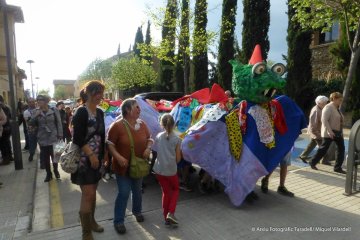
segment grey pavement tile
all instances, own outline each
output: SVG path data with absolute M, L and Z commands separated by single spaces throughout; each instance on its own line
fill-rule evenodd
M 34 187 L 34 183 L 36 175 L 36 166 L 34 162 L 30 163 L 26 161 L 27 157 L 27 153 L 22 153 L 23 163 L 23 169 L 19 170 L 15 170 L 14 163 L 4 166 L 0 166 L 0 177 L 3 184 L 2 188 L 0 190 L 0 240 L 8 240 L 25 235 L 28 233 L 31 223 L 32 207 Z
M 360 234 L 360 209 L 355 208 L 360 205 L 360 197 L 353 195 L 349 197 L 343 196 L 345 179 L 343 175 L 334 174 L 331 167 L 319 165 L 320 171 L 314 171 L 306 167 L 293 167 L 287 176 L 286 187 L 295 193 L 295 198 L 289 198 L 281 195 L 276 192 L 279 181 L 279 172 L 277 168 L 270 179 L 269 194 L 262 194 L 259 188 L 260 180 L 255 190 L 261 198 L 253 204 L 244 203 L 241 207 L 234 207 L 230 202 L 226 194 L 197 195 L 191 198 L 187 198 L 188 194 L 199 194 L 181 192 L 175 216 L 180 220 L 179 228 L 173 229 L 165 228 L 163 220 L 161 206 L 161 197 L 158 185 L 153 188 L 154 183 L 149 183 L 143 196 L 145 222 L 140 224 L 136 222 L 129 211 L 125 223 L 128 233 L 119 236 L 114 229 L 112 221 L 113 207 L 109 202 L 113 201 L 113 196 L 107 196 L 108 192 L 117 192 L 116 184 L 110 181 L 106 183 L 102 182 L 99 187 L 98 198 L 100 205 L 97 215 L 101 221 L 98 222 L 105 228 L 105 233 L 94 233 L 94 238 L 98 240 L 103 239 L 109 240 L 116 239 L 182 239 L 200 240 L 207 239 L 226 240 L 245 239 L 252 240 L 263 239 L 270 240 L 289 239 L 300 240 L 317 239 L 322 240 L 357 239 Z M 14 236 L 14 239 L 49 239 L 53 240 L 60 239 L 81 239 L 81 227 L 77 224 L 71 224 L 59 229 L 51 229 L 36 231 L 19 236 Z M 74 222 L 77 218 L 78 201 L 72 209 L 64 215 L 64 219 Z M 58 183 L 71 186 L 67 175 L 62 176 L 62 180 Z M 65 197 L 63 204 L 74 205 L 71 198 Z M 75 191 L 79 199 L 80 194 L 76 188 L 72 186 L 67 191 Z M 343 227 L 347 231 L 340 231 L 335 227 Z M 46 202 L 46 192 L 43 196 Z M 38 214 L 44 218 L 47 216 Z

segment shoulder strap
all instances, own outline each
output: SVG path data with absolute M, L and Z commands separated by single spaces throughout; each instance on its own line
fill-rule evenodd
M 127 121 L 122 121 L 127 131 L 127 133 L 129 137 L 131 148 L 132 153 L 134 154 L 134 145 L 133 138 L 127 123 L 125 122 Z

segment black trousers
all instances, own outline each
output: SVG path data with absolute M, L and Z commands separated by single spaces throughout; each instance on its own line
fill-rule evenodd
M 53 145 L 48 145 L 50 146 L 40 146 L 40 161 L 44 164 L 47 174 L 51 175 L 51 170 L 50 161 L 50 157 L 53 161 L 54 159 Z
M 323 138 L 322 143 L 318 150 L 311 160 L 310 159 L 311 165 L 315 166 L 320 160 L 320 159 L 324 157 L 328 150 L 332 141 L 336 142 L 337 147 L 336 160 L 334 168 L 334 170 L 338 170 L 342 168 L 342 163 L 343 165 L 345 151 L 344 140 L 343 136 L 337 136 L 332 139 L 330 138 Z
M 6 162 L 10 161 L 10 160 L 12 157 L 12 148 L 10 139 L 11 135 L 11 133 L 6 131 L 5 130 L 0 138 L 0 149 L 3 160 Z

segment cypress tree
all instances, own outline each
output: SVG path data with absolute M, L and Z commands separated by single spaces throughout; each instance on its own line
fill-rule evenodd
M 166 50 L 166 54 L 165 52 L 166 59 L 161 60 L 160 69 L 160 91 L 173 91 L 173 85 L 172 83 L 174 67 L 173 61 L 175 53 L 175 32 L 176 28 L 177 6 L 177 0 L 168 0 L 165 12 L 165 16 L 163 25 L 162 30 L 162 45 Z
M 193 57 L 194 73 L 194 90 L 198 90 L 208 86 L 208 65 L 207 46 L 207 33 L 206 29 L 207 23 L 207 0 L 196 0 L 195 7 L 194 35 L 193 36 L 194 41 L 193 46 L 193 51 L 194 55 Z
M 146 33 L 145 38 L 145 44 L 148 46 L 150 46 L 151 42 L 151 34 L 150 29 L 151 25 L 150 21 L 148 21 Z M 151 60 L 151 56 L 148 55 L 144 57 L 145 60 L 150 63 L 152 59 Z
M 142 31 L 142 27 L 138 27 L 135 38 L 135 43 L 134 41 L 133 49 L 135 56 L 139 57 L 140 58 L 141 58 L 141 54 L 140 49 L 138 45 L 139 44 L 145 43 L 144 42 L 144 40 Z
M 287 94 L 295 100 L 300 107 L 306 111 L 313 106 L 312 91 L 310 85 L 312 78 L 311 55 L 310 45 L 311 43 L 311 32 L 307 30 L 302 30 L 300 24 L 291 20 L 294 14 L 295 14 L 295 10 L 288 3 L 288 22 L 287 39 L 288 47 L 287 66 L 288 70 L 287 79 L 286 90 Z
M 190 64 L 190 59 L 188 51 L 190 39 L 189 41 L 189 0 L 182 0 L 181 11 L 181 21 L 179 41 L 178 59 L 176 69 L 176 76 L 177 90 L 182 92 L 189 93 L 189 82 Z
M 218 83 L 225 89 L 231 89 L 232 77 L 232 67 L 228 61 L 234 58 L 235 51 L 234 46 L 234 34 L 236 23 L 236 18 L 237 0 L 223 0 L 222 13 L 222 22 L 221 27 L 220 40 L 218 54 L 217 75 Z
M 117 55 L 120 56 L 121 52 L 120 47 L 120 42 L 118 45 Z
M 242 37 L 242 46 L 243 54 L 242 59 L 243 63 L 247 63 L 251 57 L 253 51 L 256 44 L 261 44 L 262 55 L 264 60 L 267 60 L 269 49 L 269 44 L 268 33 L 270 22 L 270 0 L 243 0 L 243 8 L 244 18 L 242 24 L 243 24 Z
M 151 34 L 150 29 L 151 25 L 150 21 L 148 21 L 146 33 L 145 40 L 145 44 L 150 45 L 151 43 Z

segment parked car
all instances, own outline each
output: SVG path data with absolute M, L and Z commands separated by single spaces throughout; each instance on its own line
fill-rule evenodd
M 168 112 L 170 112 L 172 108 L 171 102 L 180 98 L 183 97 L 183 93 L 179 92 L 147 92 L 139 94 L 138 94 L 134 97 L 139 97 L 145 100 L 150 100 L 149 103 L 161 113 Z
M 144 92 L 146 93 L 141 93 L 136 95 L 135 97 L 140 97 L 144 99 L 148 99 L 156 101 L 164 100 L 173 101 L 180 98 L 184 96 L 185 95 L 181 92 Z
M 56 107 L 57 102 L 53 100 L 50 100 L 48 104 L 51 108 Z

